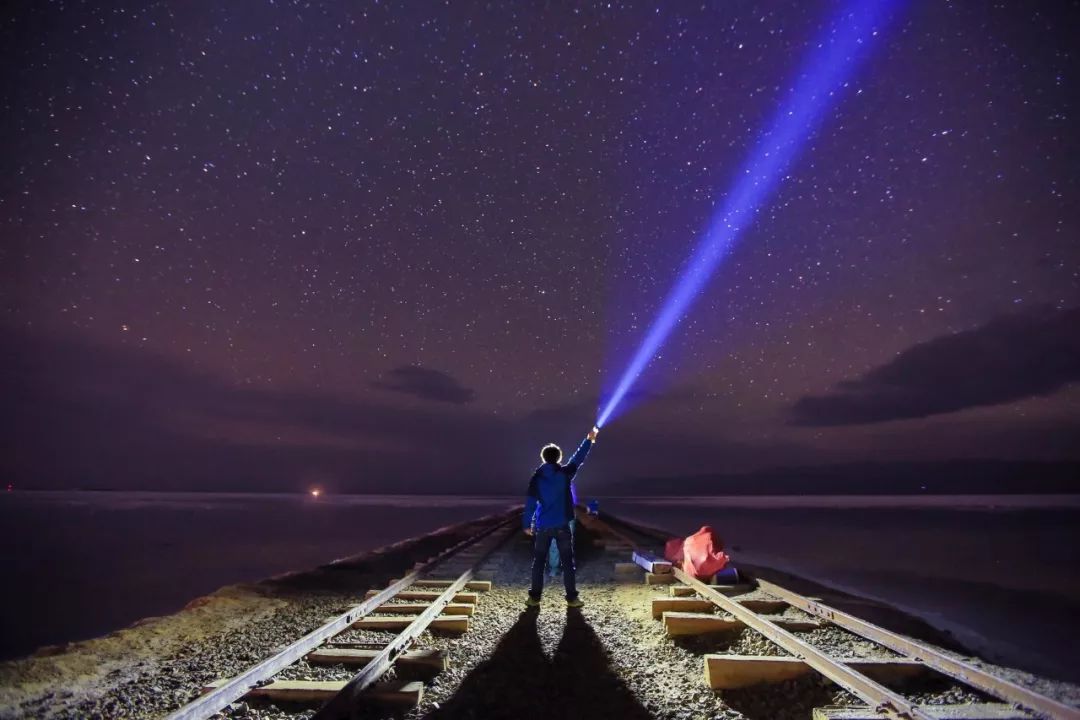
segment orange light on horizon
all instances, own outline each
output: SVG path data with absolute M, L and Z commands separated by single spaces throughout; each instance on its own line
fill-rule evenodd
M 316 498 L 320 496 L 321 494 L 321 490 L 317 488 L 310 490 L 311 497 L 316 497 Z

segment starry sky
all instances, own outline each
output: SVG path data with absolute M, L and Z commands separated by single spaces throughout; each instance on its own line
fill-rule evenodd
M 754 143 L 798 76 L 802 58 L 829 33 L 843 4 L 821 0 L 705 3 L 306 3 L 302 2 L 12 3 L 0 14 L 1 248 L 5 479 L 25 487 L 383 491 L 516 491 L 526 483 L 543 443 L 577 444 Z M 961 459 L 1080 460 L 1080 154 L 1076 3 L 910 1 L 895 2 L 869 56 L 646 375 L 589 460 L 595 488 L 615 488 L 624 478 L 745 472 L 781 466 Z

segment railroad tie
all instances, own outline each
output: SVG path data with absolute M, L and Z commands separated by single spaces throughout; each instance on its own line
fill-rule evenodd
M 670 573 L 661 573 L 645 572 L 645 578 L 646 584 L 651 585 L 672 584 L 678 582 L 675 577 L 675 576 Z
M 391 603 L 379 606 L 374 612 L 378 613 L 404 615 L 419 615 L 432 605 L 429 603 Z M 467 603 L 449 603 L 442 608 L 442 615 L 459 615 L 472 616 L 475 611 L 476 605 Z
M 734 630 L 743 628 L 746 624 L 742 619 L 709 613 L 691 612 L 666 611 L 661 614 L 665 630 L 669 636 L 677 636 L 696 635 Z M 818 629 L 823 625 L 819 622 L 813 621 L 778 618 L 769 620 L 777 627 L 792 631 L 805 631 Z
M 353 623 L 352 628 L 366 630 L 404 630 L 415 620 L 410 617 L 402 617 L 369 616 L 360 619 Z M 456 633 L 463 633 L 468 631 L 470 624 L 470 618 L 465 615 L 439 615 L 430 621 L 428 627 L 434 630 Z
M 268 684 L 252 689 L 245 694 L 246 697 L 259 697 L 275 701 L 305 704 L 317 704 L 326 702 L 337 696 L 346 685 L 346 681 L 284 680 L 274 680 Z M 370 688 L 366 696 L 370 701 L 382 705 L 405 708 L 412 707 L 418 704 L 422 698 L 424 686 L 421 681 L 390 681 L 383 683 L 379 683 Z M 218 680 L 205 687 L 204 692 L 211 692 L 225 684 L 226 680 Z
M 654 598 L 651 602 L 651 612 L 653 619 L 661 620 L 664 612 L 671 611 L 676 612 L 705 613 L 711 611 L 714 606 L 710 601 L 694 597 L 672 597 L 668 598 Z
M 393 597 L 399 600 L 406 600 L 431 602 L 436 600 L 440 597 L 441 593 L 436 591 L 414 591 L 407 590 L 396 593 Z M 475 592 L 461 592 L 455 594 L 452 599 L 452 603 L 465 603 L 475 605 L 479 599 L 479 594 Z M 369 590 L 366 594 L 366 598 L 370 599 L 382 591 L 376 590 Z
M 447 588 L 454 582 L 453 580 L 435 579 L 419 579 L 412 583 L 414 587 L 431 588 Z M 492 582 L 487 580 L 473 580 L 465 583 L 465 589 L 473 591 L 490 591 L 492 587 Z
M 753 585 L 749 584 L 724 585 L 708 585 L 713 590 L 729 597 L 733 597 L 751 592 L 757 588 Z M 683 584 L 672 584 L 669 589 L 671 597 L 688 597 L 697 595 L 697 591 L 693 588 Z
M 699 612 L 705 612 L 710 610 L 715 606 L 711 601 L 698 598 L 692 588 L 673 586 L 670 598 L 656 598 L 652 600 L 652 616 L 659 620 L 664 610 Z M 735 601 L 753 612 L 767 615 L 781 612 L 790 606 L 783 601 L 760 599 L 740 599 Z M 690 592 L 682 592 L 683 589 Z
M 430 679 L 449 668 L 448 654 L 446 650 L 430 648 L 407 650 L 395 659 L 395 668 L 411 677 Z M 355 648 L 337 646 L 319 648 L 306 656 L 307 663 L 321 665 L 342 665 L 356 667 L 363 667 L 376 659 L 381 649 Z
M 713 689 L 733 689 L 762 684 L 776 683 L 800 677 L 814 672 L 812 667 L 799 658 L 779 656 L 762 656 L 709 654 L 704 657 L 705 682 Z M 928 672 L 922 663 L 908 659 L 874 660 L 851 658 L 836 661 L 880 682 L 887 683 L 912 677 Z

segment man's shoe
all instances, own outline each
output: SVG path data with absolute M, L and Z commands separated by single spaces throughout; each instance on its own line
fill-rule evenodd
M 568 608 L 581 608 L 584 606 L 584 602 L 578 598 L 573 599 L 565 601 Z
M 539 599 L 536 599 L 531 596 L 529 596 L 526 601 L 526 606 L 531 608 L 534 607 L 540 607 L 541 603 Z

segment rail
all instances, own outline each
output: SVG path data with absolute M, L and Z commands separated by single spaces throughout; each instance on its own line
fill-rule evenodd
M 167 720 L 205 720 L 243 697 L 261 683 L 301 659 L 333 637 L 346 630 L 360 619 L 374 612 L 387 601 L 456 554 L 513 523 L 519 514 L 514 512 L 497 515 L 492 523 L 479 532 L 444 550 L 413 569 L 409 574 L 297 640 L 284 649 L 225 682 L 167 716 Z
M 977 667 L 950 657 L 940 651 L 770 582 L 757 580 L 757 589 L 789 605 L 902 655 L 908 659 L 997 698 L 1008 704 L 983 704 L 981 718 L 1024 717 L 1007 711 L 1013 706 L 1050 720 L 1080 720 L 1080 710 L 1041 695 L 1010 681 L 995 676 Z M 724 594 L 723 588 L 706 584 L 677 568 L 660 568 L 672 573 L 673 577 L 720 609 L 732 615 L 741 623 L 755 630 L 790 653 L 794 659 L 807 665 L 851 692 L 868 704 L 873 715 L 908 720 L 931 720 L 941 716 L 937 709 L 914 704 L 870 678 L 847 662 L 829 656 L 786 630 Z M 658 560 L 647 549 L 666 539 L 668 535 L 652 528 L 644 528 L 624 520 L 589 518 L 589 522 L 595 523 L 634 548 L 631 556 L 634 562 L 650 572 L 668 563 Z

